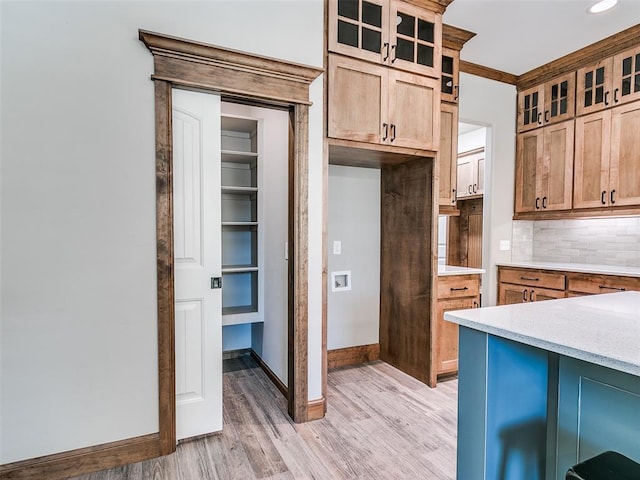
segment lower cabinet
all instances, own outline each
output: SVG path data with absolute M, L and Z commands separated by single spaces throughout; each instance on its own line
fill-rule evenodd
M 565 298 L 565 277 L 564 273 L 548 272 L 537 270 L 523 269 L 500 267 L 498 273 L 498 280 L 499 284 L 498 293 L 498 305 L 504 305 L 546 300 L 562 298 Z
M 627 291 L 640 291 L 640 277 L 608 275 L 592 273 L 564 272 L 536 269 L 505 267 L 500 266 L 498 270 L 498 305 L 504 305 L 571 297 Z
M 444 314 L 449 311 L 473 308 L 478 308 L 480 304 L 480 274 L 462 275 L 438 277 L 438 299 L 436 307 L 436 367 L 437 375 L 446 375 L 458 373 L 458 325 L 444 320 Z

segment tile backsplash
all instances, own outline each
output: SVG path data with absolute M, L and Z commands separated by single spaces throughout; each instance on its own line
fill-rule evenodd
M 640 267 L 640 217 L 630 217 L 626 218 L 606 218 L 530 221 L 513 221 L 512 262 L 527 261 L 574 263 Z

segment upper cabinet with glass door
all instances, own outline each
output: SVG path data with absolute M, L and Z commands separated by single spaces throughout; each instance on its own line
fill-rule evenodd
M 575 73 L 572 72 L 518 93 L 518 131 L 523 132 L 549 124 L 574 118 L 575 94 Z
M 442 21 L 441 14 L 397 0 L 329 0 L 329 51 L 412 72 L 437 78 L 440 76 Z
M 614 57 L 613 74 L 613 104 L 616 105 L 636 100 L 640 98 L 640 46 L 619 54 Z

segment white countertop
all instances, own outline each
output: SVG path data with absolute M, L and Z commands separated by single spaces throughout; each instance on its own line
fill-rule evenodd
M 544 262 L 502 262 L 496 264 L 499 266 L 512 267 L 531 268 L 560 271 L 566 271 L 580 273 L 585 273 L 611 275 L 625 276 L 640 277 L 640 267 L 612 266 L 608 265 L 586 264 L 566 263 Z
M 458 266 L 454 266 L 438 264 L 438 276 L 468 275 L 471 274 L 481 274 L 485 273 L 485 270 L 480 268 L 471 268 Z
M 616 293 L 474 309 L 446 312 L 443 318 L 454 323 L 483 332 L 585 361 L 635 375 L 640 377 L 640 292 L 623 292 Z

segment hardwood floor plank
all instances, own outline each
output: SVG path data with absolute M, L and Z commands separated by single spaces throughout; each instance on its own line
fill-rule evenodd
M 328 410 L 324 419 L 304 424 L 295 424 L 288 418 L 286 400 L 250 357 L 244 356 L 225 361 L 223 423 L 223 432 L 180 443 L 175 454 L 77 478 L 77 480 L 344 480 L 418 480 L 455 480 L 456 449 L 457 379 L 440 382 L 435 390 L 381 361 L 353 367 L 342 367 L 329 371 L 327 392 Z

